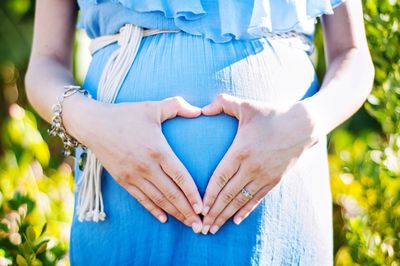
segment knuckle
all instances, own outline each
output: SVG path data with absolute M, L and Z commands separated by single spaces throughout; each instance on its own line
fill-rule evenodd
M 217 197 L 217 195 L 213 193 L 208 195 L 206 201 L 205 199 L 205 203 L 211 204 L 212 203 L 216 201 Z
M 240 213 L 240 214 L 242 217 L 252 211 L 251 210 L 251 209 L 254 204 L 254 202 L 255 201 L 251 200 L 251 203 L 247 205 L 242 208 L 238 214 Z
M 265 164 L 263 162 L 259 161 L 254 161 L 250 163 L 249 167 L 249 171 L 254 174 L 255 173 L 260 173 L 264 172 L 265 168 Z
M 181 213 L 177 211 L 173 211 L 172 214 L 174 216 L 179 220 L 183 222 L 184 224 L 185 222 L 185 216 Z
M 149 164 L 149 163 L 142 161 L 137 161 L 134 166 L 134 168 L 138 173 L 142 174 L 147 175 L 151 174 L 151 168 Z
M 244 197 L 236 197 L 233 202 L 234 207 L 239 208 L 243 206 L 247 201 Z
M 222 199 L 224 203 L 228 203 L 232 201 L 234 197 L 234 194 L 231 192 L 225 192 L 221 194 L 221 199 Z
M 166 202 L 166 199 L 164 197 L 160 196 L 161 197 L 157 197 L 153 199 L 154 203 L 158 206 L 165 206 Z
M 251 151 L 252 150 L 248 147 L 243 147 L 239 152 L 238 150 L 234 156 L 235 159 L 240 162 L 243 162 L 250 157 Z
M 223 102 L 228 100 L 229 95 L 225 93 L 219 93 L 216 98 L 218 101 Z
M 171 102 L 174 106 L 178 107 L 182 106 L 184 101 L 182 97 L 180 96 L 175 96 L 171 98 Z
M 147 203 L 149 203 L 148 199 L 144 197 L 136 197 L 136 198 L 140 204 L 141 203 L 143 206 L 147 205 Z
M 244 111 L 251 111 L 253 108 L 252 104 L 248 101 L 242 101 L 240 104 L 240 108 Z
M 224 187 L 226 183 L 227 183 L 229 179 L 227 175 L 222 173 L 223 174 L 220 174 L 217 176 L 216 183 L 219 188 L 220 188 Z
M 177 191 L 169 191 L 168 193 L 167 191 L 166 198 L 171 202 L 176 202 L 180 200 L 180 193 Z
M 194 192 L 190 191 L 186 191 L 188 192 L 185 192 L 185 195 L 190 203 L 194 203 L 192 202 L 196 201 L 196 197 Z
M 173 175 L 173 177 L 172 178 L 177 185 L 180 186 L 184 185 L 186 183 L 186 179 L 183 173 L 179 171 L 176 171 Z
M 254 206 L 259 204 L 261 201 L 263 197 L 258 195 L 254 196 L 252 199 L 251 198 L 248 202 L 243 208 L 247 210 L 247 211 L 251 211 Z
M 207 215 L 205 218 L 203 223 L 206 224 L 212 224 L 216 217 L 216 213 L 214 212 L 215 211 L 211 212 L 208 214 Z
M 154 147 L 149 146 L 145 148 L 147 153 L 149 157 L 157 161 L 162 161 L 164 157 L 164 155 L 159 149 Z
M 184 102 L 184 98 L 181 96 L 174 96 L 174 98 L 177 102 L 181 103 Z
M 170 214 L 182 222 L 185 223 L 185 216 L 181 213 L 177 211 L 173 210 L 175 211 L 171 211 Z
M 128 181 L 133 179 L 133 177 L 132 173 L 128 171 L 125 171 L 115 176 L 115 178 L 114 178 L 117 183 L 122 184 L 128 183 Z
M 224 223 L 229 217 L 228 218 L 227 214 L 223 213 L 216 219 L 215 224 L 217 224 L 220 228 L 220 226 L 224 224 Z
M 127 178 L 127 174 L 123 173 L 116 175 L 114 178 L 117 183 L 122 184 L 126 182 Z
M 187 218 L 187 219 L 191 219 L 192 217 L 194 220 L 195 215 L 194 214 L 191 210 L 192 209 L 187 209 L 185 208 L 182 212 L 183 216 Z

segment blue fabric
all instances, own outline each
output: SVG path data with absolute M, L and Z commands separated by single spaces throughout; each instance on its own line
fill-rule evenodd
M 101 35 L 112 34 L 118 32 L 119 28 L 126 23 L 132 23 L 146 28 L 169 29 L 180 29 L 191 34 L 205 37 L 217 42 L 225 42 L 235 39 L 251 39 L 258 38 L 266 31 L 283 32 L 291 30 L 302 32 L 312 38 L 315 26 L 315 18 L 324 14 L 333 14 L 333 8 L 345 0 L 248 0 L 244 1 L 222 0 L 105 0 L 78 0 L 81 11 L 77 27 L 85 28 L 91 38 Z
M 74 211 L 70 237 L 70 255 L 71 265 L 264 265 L 333 265 L 333 252 L 331 196 L 326 146 L 326 138 L 322 137 L 319 143 L 308 149 L 292 168 L 261 202 L 259 206 L 238 226 L 230 220 L 214 235 L 195 234 L 192 230 L 170 216 L 167 224 L 161 224 L 134 198 L 115 181 L 105 169 L 102 176 L 102 190 L 107 216 L 104 222 L 79 222 Z M 217 94 L 223 92 L 243 98 L 257 100 L 276 105 L 294 103 L 314 94 L 320 89 L 313 65 L 306 51 L 278 42 L 271 43 L 264 37 L 218 43 L 213 39 L 184 32 L 174 33 L 164 33 L 146 37 L 142 41 L 136 58 L 116 98 L 116 102 L 132 102 L 163 99 L 169 97 L 179 95 L 192 104 L 201 107 L 211 102 Z M 228 149 L 236 134 L 238 123 L 236 119 L 224 114 L 211 117 L 201 116 L 195 119 L 175 118 L 162 123 L 162 130 L 169 144 L 191 174 L 202 197 L 212 173 Z M 112 53 L 119 47 L 116 43 L 95 52 L 83 85 L 97 99 L 97 87 L 103 68 Z M 99 16 L 83 15 L 92 35 L 113 31 L 115 21 L 121 21 L 115 10 L 126 10 L 118 4 L 105 2 L 109 9 L 104 9 Z M 192 26 L 189 20 L 185 22 L 185 28 L 205 32 L 207 28 L 196 24 L 197 9 L 187 4 L 192 13 L 182 13 L 197 26 Z M 157 19 L 150 14 L 140 16 L 148 26 L 172 25 L 173 20 Z M 183 2 L 171 0 L 168 16 L 175 16 L 174 7 L 183 7 Z M 76 182 L 82 174 L 76 159 L 74 177 Z M 201 1 L 203 9 L 209 13 L 212 2 Z M 144 3 L 158 3 L 150 0 L 142 2 L 142 8 L 150 7 Z M 135 14 L 127 11 L 125 15 L 134 20 Z M 94 12 L 95 7 L 91 6 L 85 10 L 89 13 Z M 79 147 L 75 152 L 78 159 L 82 151 Z M 234 33 L 244 32 L 242 27 Z M 104 21 L 89 21 L 94 18 Z

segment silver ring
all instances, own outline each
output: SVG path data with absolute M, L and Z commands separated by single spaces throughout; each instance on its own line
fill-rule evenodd
M 242 196 L 243 194 L 246 198 L 251 199 L 254 197 L 249 191 L 244 188 L 241 190 Z

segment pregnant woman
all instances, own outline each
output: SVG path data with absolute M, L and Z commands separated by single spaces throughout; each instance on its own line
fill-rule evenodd
M 60 137 L 73 141 L 66 147 L 75 148 L 75 206 L 70 238 L 70 260 L 72 265 L 333 265 L 332 211 L 326 143 L 326 135 L 359 109 L 371 90 L 374 72 L 365 36 L 361 1 L 311 0 L 79 0 L 39 0 L 37 4 L 33 46 L 26 82 L 28 99 L 39 114 L 58 130 L 66 130 Z M 77 87 L 71 75 L 71 57 L 75 26 L 84 28 L 92 41 L 91 49 L 93 57 L 82 88 Z M 316 17 L 321 17 L 328 65 L 323 82 L 319 85 L 310 57 Z

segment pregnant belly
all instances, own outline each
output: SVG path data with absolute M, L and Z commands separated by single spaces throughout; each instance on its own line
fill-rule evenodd
M 224 92 L 241 98 L 262 101 L 276 105 L 291 103 L 311 95 L 317 91 L 318 87 L 313 66 L 305 52 L 301 50 L 284 45 L 276 45 L 272 46 L 264 39 L 245 41 L 233 41 L 226 43 L 215 43 L 202 37 L 195 36 L 182 32 L 177 34 L 173 33 L 161 34 L 144 38 L 136 58 L 125 80 L 115 102 L 132 102 L 154 100 L 158 100 L 177 95 L 181 96 L 193 105 L 201 107 L 209 103 L 220 93 Z M 201 116 L 193 119 L 178 117 L 164 122 L 162 126 L 163 133 L 174 151 L 193 177 L 202 196 L 212 173 L 230 146 L 237 132 L 238 120 L 223 113 L 212 117 Z M 112 45 L 97 52 L 94 56 L 84 84 L 85 88 L 95 95 L 97 86 L 102 70 L 110 55 L 118 46 Z

